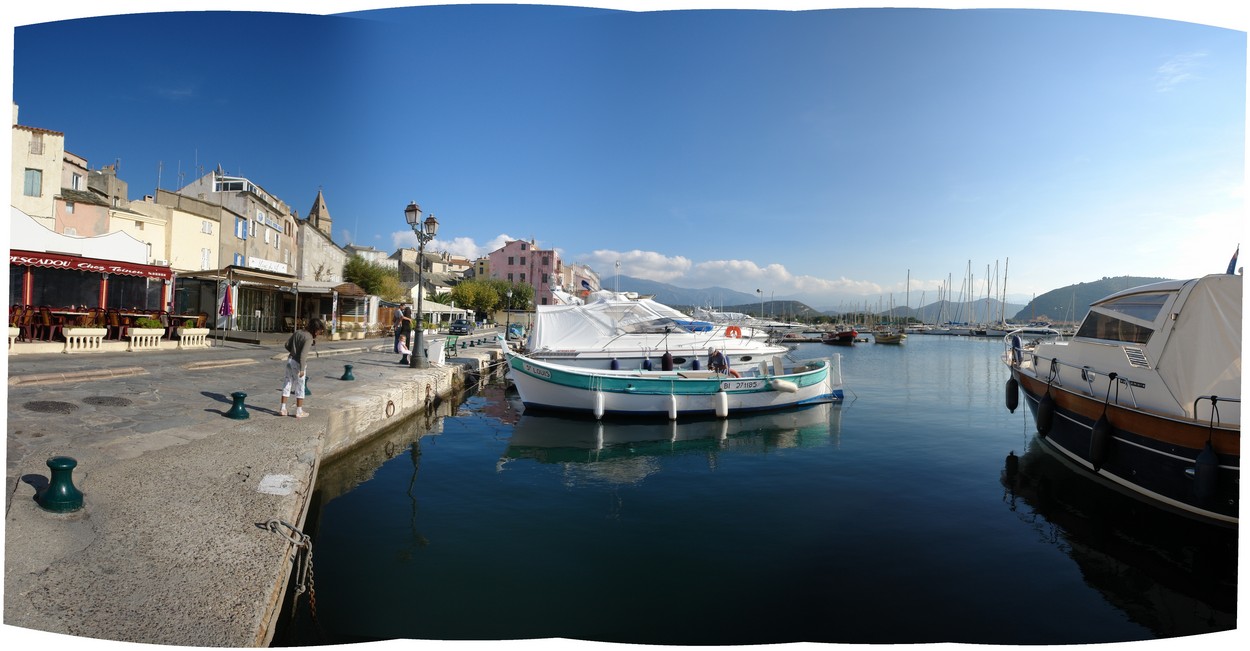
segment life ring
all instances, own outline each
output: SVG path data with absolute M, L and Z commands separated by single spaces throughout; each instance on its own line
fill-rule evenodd
M 730 325 L 725 330 L 725 336 L 735 338 L 741 338 L 742 335 L 741 330 L 738 326 Z

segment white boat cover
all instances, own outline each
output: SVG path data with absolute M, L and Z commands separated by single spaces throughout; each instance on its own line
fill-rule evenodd
M 1194 414 L 1194 400 L 1199 396 L 1219 396 L 1239 399 L 1241 386 L 1242 275 L 1218 274 L 1199 278 L 1182 307 L 1157 365 L 1157 371 L 1188 416 L 1206 419 L 1210 414 L 1210 402 L 1199 403 L 1198 414 Z M 1225 425 L 1239 423 L 1240 408 L 1236 402 L 1219 406 L 1221 420 Z
M 631 298 L 625 294 L 602 290 L 588 295 L 586 305 L 538 305 L 528 344 L 529 351 L 602 349 L 605 339 L 633 333 L 663 333 L 666 327 L 671 328 L 673 333 L 686 332 L 682 323 L 691 321 L 691 317 L 673 308 L 647 298 Z

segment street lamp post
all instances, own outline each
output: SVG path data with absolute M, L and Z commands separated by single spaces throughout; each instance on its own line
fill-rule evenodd
M 409 359 L 411 368 L 428 368 L 428 362 L 424 352 L 423 335 L 422 297 L 423 287 L 423 253 L 425 244 L 435 237 L 438 227 L 438 223 L 432 213 L 424 221 L 420 221 L 421 209 L 415 202 L 411 202 L 404 210 L 406 220 L 412 229 L 418 240 L 418 258 L 417 309 L 414 326 L 414 342 Z

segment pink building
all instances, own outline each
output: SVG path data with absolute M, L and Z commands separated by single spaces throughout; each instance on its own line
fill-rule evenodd
M 491 278 L 502 279 L 510 282 L 529 285 L 534 288 L 535 302 L 538 306 L 552 304 L 552 287 L 559 285 L 562 266 L 557 253 L 553 250 L 536 248 L 533 241 L 514 240 L 509 242 L 503 247 L 489 254 L 489 273 Z

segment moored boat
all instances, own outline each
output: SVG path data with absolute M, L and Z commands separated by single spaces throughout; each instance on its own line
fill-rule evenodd
M 761 360 L 786 353 L 787 347 L 767 342 L 766 333 L 734 325 L 721 325 L 693 318 L 675 309 L 651 299 L 604 291 L 589 294 L 585 305 L 541 305 L 536 308 L 535 320 L 526 343 L 527 355 L 534 359 L 598 370 L 658 368 L 669 362 L 676 369 L 698 370 L 697 360 L 712 348 L 725 353 L 732 368 L 743 371 L 753 367 Z
M 1039 439 L 1075 466 L 1147 502 L 1211 522 L 1233 525 L 1238 524 L 1239 499 L 1242 276 L 1222 273 L 1184 281 L 1168 281 L 1122 291 L 1095 302 L 1077 332 L 1069 340 L 1048 329 L 1019 330 L 1005 336 L 1004 362 L 1012 369 L 1006 395 L 1007 407 L 1014 412 L 1021 394 L 1034 416 Z
M 824 333 L 821 339 L 823 343 L 834 345 L 852 345 L 855 341 L 859 333 L 853 326 L 838 326 L 836 330 Z
M 511 352 L 505 348 L 509 378 L 514 384 L 525 407 L 588 414 L 601 418 L 605 416 L 666 416 L 671 420 L 683 416 L 708 416 L 725 417 L 738 414 L 782 409 L 842 400 L 843 395 L 839 357 L 804 361 L 796 366 L 786 366 L 781 356 L 740 377 L 703 370 L 611 370 L 591 369 L 548 362 Z
M 906 337 L 905 333 L 895 330 L 881 330 L 873 332 L 874 342 L 881 344 L 901 344 Z

